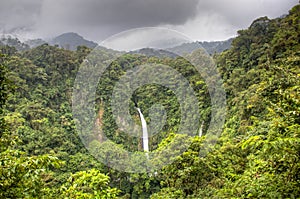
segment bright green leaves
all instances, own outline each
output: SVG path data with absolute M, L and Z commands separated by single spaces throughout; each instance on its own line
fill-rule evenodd
M 72 175 L 69 179 L 61 188 L 61 193 L 60 197 L 63 198 L 77 198 L 104 199 L 110 199 L 117 198 L 117 196 L 119 192 L 120 191 L 115 188 L 110 188 L 109 185 L 109 177 L 101 173 L 99 172 L 101 171 L 94 169 L 90 169 L 92 170 L 78 172 Z
M 0 198 L 37 198 L 43 194 L 44 181 L 43 180 L 42 175 L 46 174 L 48 168 L 58 167 L 62 164 L 57 158 L 48 155 L 38 156 L 34 156 L 28 157 L 25 153 L 15 150 L 9 149 L 0 153 L 0 176 L 1 174 L 0 183 Z

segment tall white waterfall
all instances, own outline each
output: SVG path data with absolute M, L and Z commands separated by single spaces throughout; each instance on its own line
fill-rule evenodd
M 145 119 L 140 109 L 138 107 L 137 110 L 138 110 L 142 125 L 142 130 L 143 136 L 142 134 L 143 144 L 143 150 L 146 152 L 150 151 L 149 150 L 148 134 L 147 128 L 147 124 Z
M 199 130 L 199 137 L 202 137 L 203 131 L 203 129 L 204 121 L 203 121 Z

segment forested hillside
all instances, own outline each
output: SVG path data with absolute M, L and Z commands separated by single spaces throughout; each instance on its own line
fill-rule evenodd
M 73 87 L 80 65 L 85 62 L 92 49 L 80 45 L 77 50 L 71 51 L 44 44 L 31 49 L 25 48 L 21 51 L 8 45 L 0 46 L 0 85 L 1 89 L 0 102 L 1 109 L 0 132 L 0 198 L 172 198 L 300 198 L 300 51 L 300 5 L 296 5 L 284 18 L 270 19 L 263 17 L 255 20 L 248 29 L 239 31 L 237 37 L 233 39 L 231 48 L 213 56 L 214 61 L 223 80 L 227 101 L 226 118 L 221 137 L 205 157 L 198 154 L 202 152 L 205 139 L 211 139 L 205 135 L 211 118 L 211 105 L 208 90 L 203 79 L 189 62 L 180 56 L 152 56 L 132 53 L 126 54 L 113 61 L 104 73 L 97 86 L 95 114 L 95 124 L 101 127 L 97 134 L 97 141 L 104 142 L 106 137 L 118 144 L 120 148 L 135 153 L 142 153 L 142 141 L 137 137 L 131 137 L 118 128 L 110 107 L 113 88 L 125 72 L 143 64 L 161 64 L 169 66 L 184 76 L 196 93 L 199 110 L 199 118 L 203 123 L 203 136 L 198 136 L 198 132 L 190 132 L 188 150 L 174 158 L 172 163 L 155 172 L 133 173 L 119 171 L 93 157 L 83 144 L 76 127 L 72 110 L 72 99 Z M 162 105 L 167 114 L 166 123 L 159 134 L 152 135 L 149 141 L 151 151 L 161 152 L 163 147 L 180 142 L 186 136 L 177 133 L 180 122 L 180 106 L 173 92 L 162 86 L 152 84 L 141 87 L 134 92 L 129 105 L 129 112 L 134 121 L 140 125 L 140 120 L 136 107 L 140 108 L 145 116 L 146 122 L 150 123 L 151 106 L 158 103 Z M 101 48 L 99 52 L 103 58 L 112 57 L 119 52 Z M 201 50 L 197 50 L 188 55 L 192 59 L 196 59 L 206 54 Z M 157 165 L 164 160 L 156 160 Z M 110 150 L 110 144 L 104 150 Z
M 191 53 L 196 50 L 200 47 L 204 48 L 207 52 L 208 54 L 212 55 L 215 53 L 221 53 L 221 52 L 230 48 L 233 38 L 232 38 L 225 41 L 216 41 L 206 42 L 208 41 L 203 42 L 199 42 L 185 43 L 178 46 L 177 46 L 167 49 L 178 54 Z

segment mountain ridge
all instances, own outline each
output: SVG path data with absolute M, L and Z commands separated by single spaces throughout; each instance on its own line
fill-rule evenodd
M 52 45 L 59 45 L 59 46 L 68 50 L 76 50 L 78 46 L 85 46 L 90 48 L 94 48 L 98 46 L 98 44 L 92 41 L 87 40 L 83 38 L 83 36 L 73 32 L 67 32 L 69 33 L 64 33 L 62 34 L 57 36 L 48 42 Z
M 28 50 L 29 48 L 33 48 L 41 45 L 47 43 L 51 45 L 57 45 L 62 48 L 73 51 L 77 49 L 78 46 L 85 46 L 92 49 L 98 46 L 97 42 L 87 40 L 82 36 L 77 33 L 72 32 L 68 32 L 59 35 L 51 39 L 47 40 L 41 39 L 42 38 L 33 39 L 22 42 L 16 37 L 14 38 L 10 36 L 7 38 L 3 36 L 0 40 L 0 45 L 8 45 L 14 47 L 19 51 Z M 150 48 L 142 48 L 138 50 L 129 52 L 130 53 L 134 53 L 132 52 L 143 54 L 147 51 L 148 54 L 150 51 L 154 51 L 151 53 L 153 56 L 158 53 L 152 53 L 160 51 L 159 56 L 169 56 L 174 57 L 175 54 L 181 55 L 189 53 L 196 50 L 200 48 L 204 48 L 207 52 L 207 53 L 211 55 L 215 53 L 219 53 L 230 48 L 233 38 L 223 41 L 198 41 L 187 43 L 185 43 L 169 48 L 154 49 L 150 50 Z

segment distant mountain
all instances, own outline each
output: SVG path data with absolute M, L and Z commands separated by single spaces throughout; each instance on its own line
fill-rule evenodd
M 233 38 L 232 38 L 225 41 L 221 41 L 203 42 L 199 42 L 185 43 L 175 47 L 166 49 L 166 50 L 170 51 L 179 55 L 190 53 L 200 48 L 204 48 L 207 52 L 207 53 L 211 55 L 215 53 L 219 53 L 230 48 Z
M 157 57 L 162 58 L 167 57 L 174 58 L 178 56 L 178 55 L 175 54 L 166 50 L 157 49 L 149 48 L 144 48 L 134 51 L 128 52 L 131 54 L 138 54 L 145 55 L 149 57 Z
M 26 44 L 30 46 L 30 48 L 33 48 L 41 45 L 47 43 L 47 42 L 41 39 L 31 39 L 33 40 L 28 40 L 24 42 Z
M 48 42 L 52 45 L 57 45 L 63 48 L 70 50 L 76 50 L 78 46 L 86 46 L 90 48 L 95 48 L 97 45 L 97 43 L 90 41 L 89 41 L 85 39 L 81 36 L 76 33 L 72 33 L 65 33 L 56 37 Z
M 71 33 L 65 33 L 58 36 L 50 40 L 46 41 L 42 39 L 36 39 L 28 40 L 23 43 L 17 38 L 14 38 L 10 36 L 3 36 L 0 40 L 0 45 L 7 45 L 15 47 L 18 51 L 22 51 L 39 46 L 43 44 L 48 43 L 51 45 L 57 45 L 62 48 L 69 50 L 76 50 L 78 46 L 85 46 L 91 48 L 99 47 L 97 43 L 85 39 L 77 33 L 69 32 Z M 163 50 L 161 50 L 150 48 L 144 48 L 139 50 L 128 52 L 132 54 L 138 53 L 136 54 L 141 54 L 149 56 L 153 56 L 162 58 L 163 57 L 169 57 L 173 58 L 179 55 L 188 54 L 200 48 L 203 48 L 211 55 L 215 53 L 219 53 L 230 48 L 233 38 L 225 41 L 199 42 L 185 43 L 171 48 L 167 48 Z M 107 49 L 103 47 L 103 49 L 109 50 Z
M 223 52 L 225 50 L 229 49 L 231 46 L 231 44 L 233 40 L 233 38 L 232 38 L 230 39 L 229 39 L 225 41 L 221 41 L 205 42 L 199 42 L 208 53 L 211 54 Z

